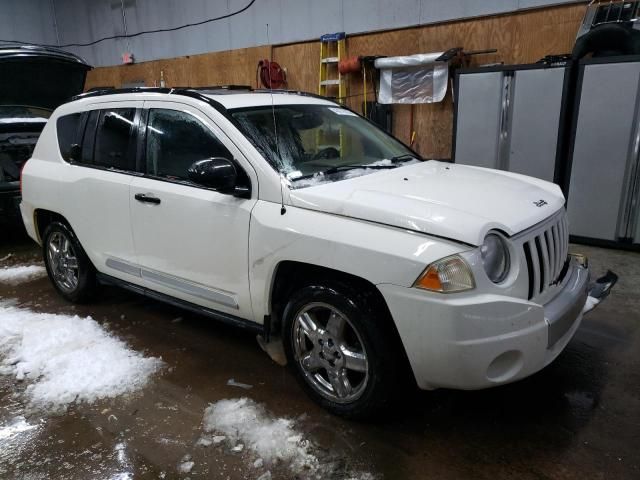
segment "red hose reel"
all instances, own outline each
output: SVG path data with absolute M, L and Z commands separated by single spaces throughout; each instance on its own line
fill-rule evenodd
M 258 66 L 256 74 L 256 83 L 258 83 L 258 77 L 264 88 L 269 89 L 279 89 L 287 85 L 286 73 L 278 63 L 265 59 L 258 61 Z

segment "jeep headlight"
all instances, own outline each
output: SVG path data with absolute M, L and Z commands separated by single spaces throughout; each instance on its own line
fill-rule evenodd
M 485 238 L 483 243 L 480 249 L 481 257 L 484 269 L 489 279 L 495 283 L 500 283 L 505 279 L 509 271 L 510 265 L 510 259 L 508 247 L 503 237 L 496 233 L 489 233 Z
M 443 293 L 448 293 L 459 292 L 475 288 L 475 283 L 472 272 L 466 262 L 459 255 L 454 255 L 442 259 L 430 264 L 416 281 L 413 286 L 418 288 Z

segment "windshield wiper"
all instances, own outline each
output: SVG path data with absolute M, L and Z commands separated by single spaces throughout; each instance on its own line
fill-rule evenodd
M 369 165 L 366 164 L 362 165 L 344 165 L 332 167 L 326 170 L 318 172 L 311 174 L 301 176 L 290 179 L 291 181 L 295 181 L 312 178 L 318 175 L 330 175 L 344 171 L 352 170 L 357 169 L 391 169 L 396 168 L 396 165 Z
M 412 160 L 416 160 L 423 161 L 423 159 L 417 155 L 411 154 L 404 154 L 396 156 L 395 156 L 389 159 L 392 164 L 404 162 Z

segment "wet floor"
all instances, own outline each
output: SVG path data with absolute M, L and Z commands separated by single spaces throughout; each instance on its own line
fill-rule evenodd
M 254 467 L 251 452 L 233 452 L 227 444 L 204 446 L 197 444 L 203 433 L 203 413 L 209 403 L 246 396 L 260 403 L 271 416 L 295 419 L 295 426 L 312 445 L 315 456 L 331 467 L 323 478 L 448 479 L 638 479 L 640 474 L 640 254 L 576 246 L 572 250 L 586 252 L 597 275 L 608 267 L 620 274 L 620 282 L 608 300 L 588 316 L 565 352 L 547 369 L 520 383 L 479 392 L 414 392 L 399 402 L 400 407 L 371 423 L 350 422 L 327 414 L 308 399 L 287 370 L 274 364 L 260 349 L 253 335 L 115 288 L 105 287 L 97 303 L 80 306 L 69 305 L 56 294 L 46 277 L 11 286 L 0 284 L 0 299 L 15 299 L 18 305 L 37 311 L 91 316 L 134 349 L 150 356 L 161 357 L 166 367 L 141 391 L 123 397 L 70 407 L 66 413 L 50 414 L 27 408 L 22 393 L 27 385 L 10 376 L 0 376 L 0 425 L 12 424 L 13 434 L 0 437 L 0 478 L 112 479 L 193 478 L 256 479 L 267 469 Z M 39 263 L 39 251 L 28 239 L 14 239 L 0 244 L 1 266 Z M 283 465 L 271 465 L 272 478 L 293 478 L 297 476 Z M 194 462 L 189 472 L 178 471 L 185 459 Z M 252 388 L 226 385 L 231 378 Z

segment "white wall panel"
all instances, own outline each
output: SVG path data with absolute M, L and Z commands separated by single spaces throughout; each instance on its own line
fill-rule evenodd
M 552 3 L 547 0 L 518 0 L 518 7 L 521 9 L 532 8 L 544 6 L 548 5 Z M 569 1 L 559 1 L 557 2 L 553 2 L 558 4 L 565 3 L 573 3 Z
M 283 32 L 281 2 L 280 0 L 260 0 L 244 13 L 229 19 L 229 26 L 231 45 L 231 49 L 242 48 L 258 45 L 264 45 L 269 43 L 267 39 L 267 23 L 269 26 L 269 37 L 272 43 L 282 43 L 285 36 Z M 230 0 L 229 7 L 229 11 L 236 11 L 242 8 L 248 3 L 247 0 Z
M 570 0 L 258 0 L 253 6 L 241 14 L 225 20 L 173 32 L 145 35 L 128 40 L 110 40 L 91 47 L 76 47 L 68 48 L 97 66 L 118 64 L 122 53 L 129 48 L 138 62 L 208 52 L 317 39 L 323 33 L 345 31 L 350 34 L 405 27 L 507 12 L 546 5 L 576 2 Z M 176 26 L 226 14 L 243 8 L 250 0 L 124 0 L 128 33 Z M 54 0 L 61 43 L 83 43 L 102 37 L 124 33 L 120 0 Z M 27 40 L 55 43 L 55 33 L 51 25 L 50 0 L 11 0 L 10 15 L 0 15 L 0 29 L 5 36 L 31 35 Z M 11 16 L 30 24 L 30 29 L 14 27 L 14 21 L 6 21 Z M 265 29 L 269 23 L 269 40 Z
M 379 30 L 403 27 L 419 24 L 420 0 L 388 1 L 390 0 L 346 0 L 344 3 L 344 30 L 348 32 L 362 32 L 374 30 Z
M 316 26 L 313 20 L 313 5 L 320 2 L 311 2 L 296 0 L 282 0 L 281 7 L 283 22 L 283 27 L 287 32 L 286 36 L 290 36 L 295 41 L 309 38 L 315 31 Z
M 518 0 L 485 0 L 481 1 L 443 0 L 421 0 L 420 24 L 447 21 L 462 18 L 473 17 L 514 11 L 518 9 Z
M 351 0 L 301 0 L 311 3 L 311 13 L 312 35 L 306 38 L 312 39 L 317 38 L 322 34 L 336 32 L 344 31 L 344 14 L 343 3 L 347 3 Z M 295 19 L 289 19 L 290 23 L 295 21 Z
M 57 44 L 56 36 L 54 24 L 54 19 L 50 0 L 16 0 L 10 1 L 4 0 L 0 2 L 0 39 L 7 40 L 17 40 L 31 43 L 46 44 Z

